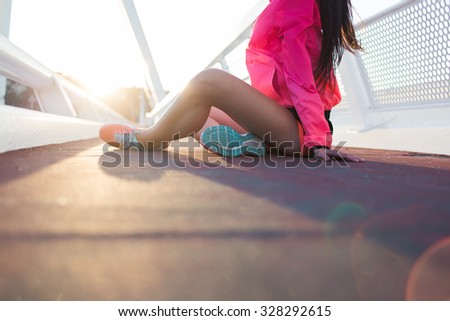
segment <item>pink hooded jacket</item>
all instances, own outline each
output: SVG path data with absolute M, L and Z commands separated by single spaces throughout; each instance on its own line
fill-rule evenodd
M 252 86 L 285 107 L 294 107 L 301 120 L 305 132 L 304 141 L 305 145 L 308 149 L 319 144 L 330 147 L 332 140 L 329 126 L 324 116 L 324 111 L 329 110 L 341 101 L 341 97 L 334 74 L 330 76 L 331 81 L 323 91 L 319 92 L 313 74 L 319 60 L 321 47 L 321 22 L 319 9 L 316 0 L 271 0 L 269 4 L 256 20 L 246 54 L 247 67 L 250 75 Z

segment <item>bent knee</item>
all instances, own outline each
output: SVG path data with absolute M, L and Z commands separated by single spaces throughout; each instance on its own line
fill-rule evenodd
M 225 72 L 219 69 L 207 69 L 202 71 L 195 76 L 191 79 L 190 84 L 194 85 L 207 86 L 216 86 L 220 84 L 220 79 L 224 76 Z

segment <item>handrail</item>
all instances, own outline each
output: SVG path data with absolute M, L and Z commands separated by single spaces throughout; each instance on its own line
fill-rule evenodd
M 132 123 L 120 114 L 95 97 L 91 95 L 59 75 L 55 73 L 17 46 L 4 36 L 0 34 L 0 75 L 4 76 L 33 89 L 37 97 L 41 110 L 50 113 L 66 116 L 77 117 L 97 121 L 118 121 L 124 123 Z M 83 100 L 83 105 L 78 106 L 74 106 L 70 98 L 71 96 Z
M 401 2 L 393 5 L 363 20 L 356 24 L 355 25 L 355 30 L 357 30 L 365 27 L 392 15 L 393 15 L 411 6 L 417 4 L 415 3 L 423 2 L 423 0 L 404 0 Z
M 150 84 L 151 95 L 153 102 L 158 102 L 162 101 L 167 94 L 163 87 L 151 52 L 148 44 L 133 0 L 122 0 L 122 5 L 124 12 L 128 18 L 128 21 L 136 39 L 144 60 L 147 67 L 145 74 L 145 76 L 149 78 L 148 84 Z
M 96 98 L 61 76 L 55 73 L 15 45 L 6 38 L 0 35 L 0 75 L 27 86 L 33 89 L 42 112 L 0 104 L 0 116 L 4 121 L 0 129 L 0 154 L 7 151 L 92 138 L 98 137 L 98 130 L 103 122 L 119 122 L 133 126 L 132 122 L 121 115 Z
M 32 88 L 39 90 L 49 88 L 53 82 L 52 75 L 53 73 L 47 68 L 39 62 L 12 43 L 4 36 L 0 34 L 0 73 L 4 76 Z
M 210 68 L 216 64 L 224 60 L 226 56 L 242 43 L 244 41 L 250 37 L 252 26 L 255 20 L 261 12 L 267 5 L 267 0 L 260 0 L 255 6 L 243 19 L 234 30 L 229 37 L 230 41 L 226 42 L 227 44 L 214 59 L 212 59 L 210 63 L 207 64 L 206 68 Z
M 229 71 L 230 66 L 226 62 L 227 55 L 249 38 L 253 22 L 262 9 L 267 5 L 267 1 L 260 1 L 256 7 L 252 10 L 235 31 L 233 32 L 230 40 L 220 53 L 215 56 L 205 67 L 208 68 L 220 64 L 224 70 Z M 376 23 L 399 13 L 407 10 L 411 7 L 419 5 L 425 2 L 425 0 L 405 0 L 392 6 L 370 17 L 355 25 L 356 32 L 363 32 L 370 26 Z M 158 104 L 154 110 L 150 115 L 150 123 L 154 122 L 166 109 L 171 102 L 170 100 L 166 100 L 162 104 Z M 343 90 L 350 92 L 355 85 L 355 82 L 350 78 L 346 79 Z M 365 54 L 364 51 L 361 55 L 351 56 L 360 65 L 359 69 L 363 74 L 365 69 L 364 63 L 360 57 Z M 361 108 L 361 104 L 353 102 L 356 109 Z M 365 74 L 363 76 L 365 82 L 370 81 Z M 363 107 L 371 109 L 373 108 L 373 104 Z M 369 97 L 372 93 L 368 93 Z
M 244 41 L 250 37 L 251 29 L 255 20 L 260 13 L 267 5 L 267 0 L 260 0 L 251 11 L 247 14 L 230 35 L 229 40 L 226 45 L 205 67 L 205 69 L 213 67 L 215 64 L 220 63 L 223 69 L 227 70 L 225 60 L 226 56 L 242 43 Z M 146 115 L 148 121 L 150 125 L 156 122 L 172 103 L 177 96 L 179 92 L 173 89 L 160 103 L 159 102 L 151 112 Z

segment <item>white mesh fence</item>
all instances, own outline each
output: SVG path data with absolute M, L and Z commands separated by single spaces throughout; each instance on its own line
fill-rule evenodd
M 356 31 L 365 51 L 361 55 L 364 69 L 371 87 L 375 105 L 374 107 L 380 109 L 387 107 L 408 107 L 432 105 L 439 103 L 450 103 L 450 0 L 423 0 L 392 14 L 362 26 Z
M 384 14 L 357 27 L 357 35 L 365 50 L 360 54 L 361 60 L 361 70 L 365 73 L 373 98 L 374 110 L 381 110 L 388 108 L 405 108 L 424 107 L 440 105 L 450 106 L 450 0 L 417 0 L 413 3 L 407 3 L 400 6 L 389 14 Z M 226 57 L 228 67 L 230 71 L 237 76 L 247 80 L 248 76 L 243 55 L 247 41 L 245 41 Z M 341 107 L 348 107 L 347 95 L 341 79 L 339 69 L 336 74 L 342 96 Z M 236 52 L 240 55 L 237 59 Z

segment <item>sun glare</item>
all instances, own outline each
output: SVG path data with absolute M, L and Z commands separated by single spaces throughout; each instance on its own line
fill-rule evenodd
M 114 93 L 119 87 L 115 84 L 109 83 L 106 81 L 102 80 L 98 80 L 96 81 L 85 81 L 83 82 L 86 89 L 91 93 L 96 96 L 100 98 L 103 98 L 108 96 Z
M 143 86 L 144 82 L 142 59 L 119 2 L 107 0 L 68 0 L 64 1 L 52 0 L 14 0 L 11 20 L 10 39 L 26 52 L 52 70 L 66 74 L 81 80 L 97 95 L 107 95 L 119 87 Z M 196 0 L 192 2 L 181 0 L 154 1 L 134 0 L 164 88 L 170 90 L 184 84 L 221 50 L 230 33 L 247 13 L 259 0 L 228 0 L 226 4 L 216 0 Z M 401 0 L 380 0 L 372 4 L 362 0 L 354 0 L 354 5 L 363 16 L 368 16 L 387 6 Z

